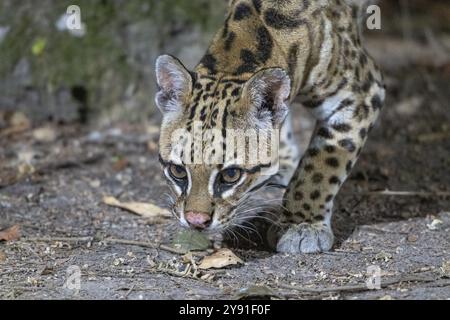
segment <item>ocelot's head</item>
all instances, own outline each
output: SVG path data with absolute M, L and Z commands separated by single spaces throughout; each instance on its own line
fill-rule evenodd
M 156 73 L 159 90 L 156 96 L 156 103 L 163 115 L 160 136 L 160 161 L 167 181 L 175 195 L 173 199 L 173 213 L 184 226 L 203 230 L 209 232 L 222 230 L 239 223 L 246 217 L 252 214 L 251 207 L 257 207 L 254 202 L 252 206 L 246 201 L 252 193 L 262 187 L 277 170 L 278 163 L 276 146 L 279 138 L 278 131 L 288 112 L 287 101 L 290 91 L 290 79 L 282 69 L 276 68 L 265 69 L 251 75 L 237 77 L 232 75 L 207 73 L 198 67 L 195 72 L 190 72 L 175 57 L 164 55 L 158 58 L 156 64 Z

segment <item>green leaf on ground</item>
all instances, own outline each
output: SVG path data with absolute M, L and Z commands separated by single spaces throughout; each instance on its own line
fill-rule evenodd
M 173 244 L 176 248 L 179 248 L 188 251 L 200 251 L 205 250 L 211 247 L 211 242 L 205 234 L 192 230 L 184 230 L 177 234 L 174 239 Z

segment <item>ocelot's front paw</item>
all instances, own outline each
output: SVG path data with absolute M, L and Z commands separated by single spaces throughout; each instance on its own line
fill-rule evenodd
M 330 227 L 321 222 L 316 223 L 304 223 L 291 226 L 283 235 L 278 242 L 277 247 L 277 252 L 288 253 L 313 253 L 324 252 L 330 250 L 334 241 L 334 236 Z

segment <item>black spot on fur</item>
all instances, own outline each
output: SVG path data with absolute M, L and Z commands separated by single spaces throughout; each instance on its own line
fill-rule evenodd
M 217 60 L 216 59 L 212 54 L 208 53 L 202 58 L 201 63 L 202 64 L 207 68 L 210 74 L 212 74 L 216 73 L 217 70 L 216 69 Z
M 304 197 L 302 192 L 296 192 L 294 196 L 294 199 L 298 201 L 301 201 Z
M 359 134 L 361 138 L 361 139 L 365 139 L 367 135 L 367 129 L 363 128 L 362 128 L 359 133 Z
M 359 106 L 354 110 L 353 114 L 353 118 L 357 119 L 360 121 L 361 121 L 368 118 L 370 111 L 370 107 L 365 104 Z
M 306 204 L 303 204 L 303 210 L 304 208 L 307 212 L 308 211 L 312 208 L 311 207 L 308 203 L 304 203 Z
M 335 168 L 339 167 L 339 163 L 338 159 L 334 157 L 330 157 L 325 160 L 325 163 L 329 166 Z
M 212 82 L 208 83 L 205 87 L 205 91 L 208 92 L 211 90 L 212 86 L 212 85 L 215 83 Z
M 341 182 L 340 179 L 336 176 L 332 176 L 331 178 L 330 176 L 329 183 L 332 184 L 338 184 L 338 186 Z
M 325 146 L 325 148 L 326 152 L 330 153 L 334 153 L 336 149 L 336 147 L 332 145 L 329 145 Z
M 241 3 L 235 8 L 234 19 L 236 21 L 240 21 L 251 16 L 252 15 L 252 11 L 250 7 L 246 4 L 245 3 Z
M 196 103 L 191 107 L 191 111 L 190 114 L 189 119 L 193 119 L 195 116 L 196 110 L 198 106 L 198 103 Z
M 308 150 L 308 154 L 310 157 L 314 157 L 318 155 L 320 151 L 318 150 L 320 149 L 314 148 L 309 148 Z
M 322 103 L 322 101 L 314 100 L 308 100 L 310 101 L 305 101 L 301 103 L 307 108 L 312 109 L 319 107 Z
M 312 182 L 317 184 L 321 182 L 322 182 L 322 181 L 324 178 L 323 174 L 319 173 L 315 173 L 312 178 Z
M 269 60 L 272 54 L 273 45 L 273 41 L 271 36 L 269 32 L 266 27 L 263 26 L 257 29 L 257 39 L 258 43 L 257 48 L 257 56 L 258 60 L 262 63 L 264 63 L 268 60 Z
M 231 93 L 231 95 L 235 97 L 239 95 L 240 91 L 240 89 L 239 88 L 235 88 Z
M 256 70 L 257 62 L 256 58 L 253 52 L 247 49 L 242 49 L 241 52 L 240 57 L 243 62 L 238 68 L 234 74 L 239 75 L 245 73 L 251 73 L 255 71 Z
M 371 87 L 373 82 L 369 80 L 366 80 L 362 86 L 361 88 L 363 92 L 367 92 L 370 90 L 370 86 Z
M 261 7 L 262 5 L 261 0 L 252 0 L 253 4 L 254 7 L 257 13 L 260 14 L 261 12 Z
M 218 117 L 219 111 L 219 109 L 215 109 L 212 113 L 211 118 L 211 124 L 212 126 L 216 126 L 216 122 Z
M 205 121 L 207 115 L 206 112 L 206 107 L 203 107 L 200 113 L 200 119 L 202 122 Z
M 318 200 L 316 199 L 320 198 L 321 194 L 319 190 L 317 190 L 313 191 L 310 195 L 310 199 L 313 200 Z
M 229 26 L 229 22 L 231 18 L 231 13 L 226 19 L 224 25 L 222 36 L 224 39 L 228 34 Z
M 315 222 L 322 221 L 324 218 L 324 216 L 320 214 L 313 216 L 313 221 Z
M 335 197 L 331 194 L 327 195 L 327 196 L 325 200 L 327 203 L 333 201 L 331 200 Z
M 329 129 L 324 127 L 322 127 L 318 130 L 317 135 L 326 139 L 333 139 L 333 135 Z
M 297 181 L 296 182 L 295 188 L 299 188 L 300 187 L 304 184 L 304 180 L 302 179 L 301 179 Z
M 375 109 L 373 110 L 380 109 L 382 108 L 382 103 L 383 105 L 381 98 L 378 94 L 377 94 L 373 96 L 371 100 L 372 106 Z
M 345 99 L 341 102 L 339 106 L 336 110 L 336 111 L 340 111 L 344 109 L 349 106 L 351 106 L 354 102 L 354 100 L 348 98 L 346 99 Z
M 314 168 L 315 167 L 311 164 L 307 164 L 306 166 L 305 164 L 304 170 L 307 172 L 311 172 Z
M 234 32 L 230 32 L 228 36 L 225 41 L 225 45 L 224 47 L 226 51 L 229 51 L 231 48 L 234 41 L 236 37 L 236 34 Z
M 340 146 L 350 152 L 354 152 L 356 149 L 356 147 L 354 143 L 351 139 L 343 139 L 338 142 Z
M 302 211 L 298 211 L 293 215 L 300 217 L 304 219 L 306 217 L 304 213 Z
M 333 129 L 339 132 L 345 133 L 350 131 L 353 128 L 349 125 L 344 123 L 339 123 L 341 124 L 337 124 L 333 125 Z
M 264 14 L 264 19 L 267 25 L 271 27 L 279 30 L 284 29 L 289 29 L 296 28 L 305 23 L 306 22 L 302 19 L 296 19 L 280 13 L 276 10 L 272 8 L 267 10 Z

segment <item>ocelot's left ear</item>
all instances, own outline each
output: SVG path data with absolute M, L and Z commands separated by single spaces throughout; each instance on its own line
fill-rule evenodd
M 251 78 L 247 82 L 244 86 L 242 95 L 243 101 L 242 109 L 243 113 L 250 114 L 252 122 L 254 120 L 259 127 L 264 127 L 271 126 L 276 128 L 280 127 L 289 111 L 287 103 L 291 91 L 290 79 L 286 72 L 280 68 L 270 68 L 259 71 Z
M 161 112 L 165 115 L 169 113 L 179 113 L 183 111 L 183 108 L 188 101 L 192 90 L 193 82 L 192 76 L 179 60 L 169 55 L 161 55 L 156 62 L 156 75 L 159 91 L 156 95 L 155 101 Z

